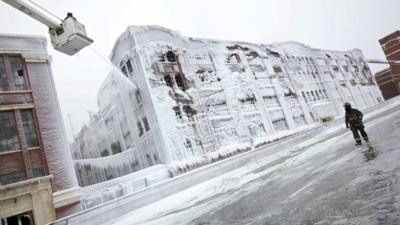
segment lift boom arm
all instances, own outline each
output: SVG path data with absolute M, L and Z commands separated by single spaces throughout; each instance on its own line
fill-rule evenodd
M 93 43 L 93 40 L 87 37 L 86 31 L 84 25 L 78 22 L 75 17 L 73 17 L 72 13 L 68 13 L 67 17 L 59 23 L 52 19 L 33 7 L 22 0 L 2 0 L 2 1 L 19 10 L 34 19 L 49 27 L 49 31 L 52 45 L 57 50 L 69 55 L 73 55 L 83 48 Z

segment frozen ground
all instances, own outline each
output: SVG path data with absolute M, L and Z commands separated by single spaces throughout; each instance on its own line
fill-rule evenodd
M 366 128 L 372 141 L 370 149 L 365 143 L 362 147 L 355 147 L 350 131 L 342 130 L 343 124 L 327 128 L 317 135 L 272 149 L 269 157 L 257 159 L 252 163 L 226 174 L 134 211 L 107 223 L 118 225 L 138 224 L 143 225 L 173 225 L 184 224 L 207 225 L 228 225 L 311 224 L 334 224 L 338 225 L 369 224 L 395 225 L 400 223 L 400 103 L 395 103 L 373 112 L 367 117 Z

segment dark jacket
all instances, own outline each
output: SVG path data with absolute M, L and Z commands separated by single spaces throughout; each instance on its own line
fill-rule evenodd
M 350 128 L 362 127 L 363 125 L 362 118 L 363 120 L 363 113 L 358 110 L 354 108 L 350 108 L 352 109 L 346 110 L 345 118 L 346 126 L 347 127 L 349 127 L 350 124 Z

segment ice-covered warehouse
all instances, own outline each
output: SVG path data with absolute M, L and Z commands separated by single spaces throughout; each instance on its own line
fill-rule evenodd
M 346 51 L 336 51 L 316 49 L 297 42 L 288 42 L 272 44 L 256 44 L 243 42 L 214 40 L 181 36 L 178 32 L 156 26 L 130 26 L 117 40 L 110 56 L 112 61 L 134 85 L 129 95 L 136 98 L 129 107 L 134 108 L 134 113 L 129 115 L 128 129 L 119 131 L 122 137 L 131 139 L 131 146 L 137 154 L 139 166 L 143 168 L 156 163 L 177 164 L 190 161 L 203 156 L 213 156 L 250 148 L 266 141 L 272 136 L 292 131 L 343 114 L 343 102 L 350 102 L 356 107 L 362 109 L 381 102 L 383 98 L 361 51 L 357 49 Z

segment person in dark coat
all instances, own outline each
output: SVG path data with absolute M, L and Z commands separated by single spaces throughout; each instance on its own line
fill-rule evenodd
M 352 108 L 350 103 L 345 103 L 344 106 L 346 112 L 345 115 L 345 119 L 346 127 L 351 129 L 353 133 L 353 136 L 356 142 L 356 145 L 361 145 L 361 141 L 360 134 L 363 139 L 368 143 L 369 141 L 367 133 L 365 131 L 363 121 L 362 122 L 363 117 L 363 113 L 358 110 L 354 108 Z

